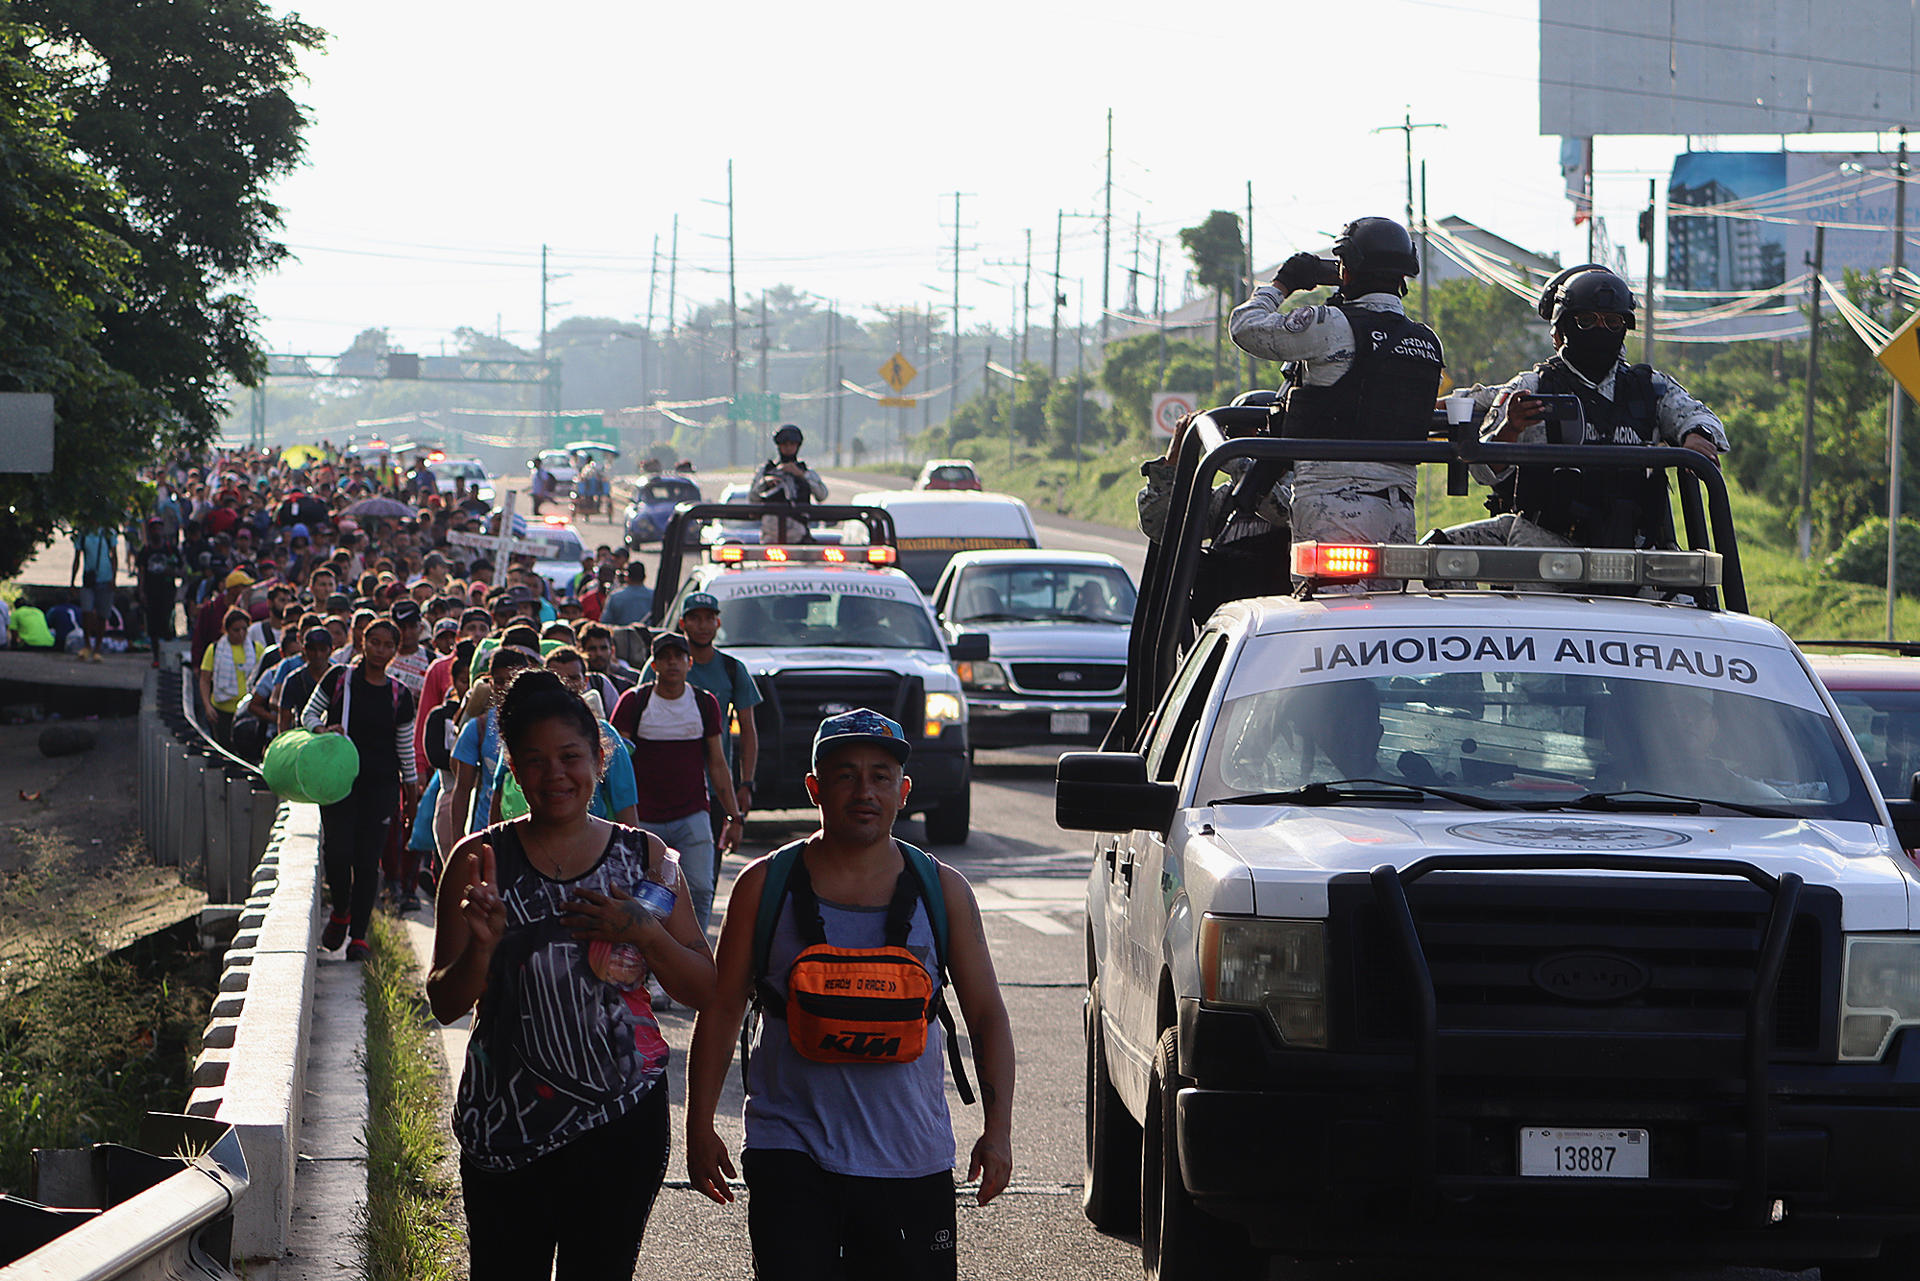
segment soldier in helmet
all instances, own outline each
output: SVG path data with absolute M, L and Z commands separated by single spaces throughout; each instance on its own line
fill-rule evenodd
M 1626 333 L 1635 327 L 1636 300 L 1625 279 L 1594 263 L 1564 270 L 1547 283 L 1538 302 L 1539 314 L 1551 324 L 1555 356 L 1497 388 L 1475 387 L 1475 397 L 1489 407 L 1481 439 L 1532 444 L 1550 442 L 1542 395 L 1573 395 L 1581 401 L 1586 428 L 1580 444 L 1683 446 L 1715 460 L 1730 444 L 1718 418 L 1669 376 L 1645 364 L 1629 365 L 1622 356 Z M 1478 545 L 1656 546 L 1672 541 L 1671 519 L 1663 475 L 1622 468 L 1491 468 L 1476 464 L 1472 474 L 1495 491 L 1487 502 L 1493 517 L 1429 534 L 1429 541 Z
M 801 509 L 827 497 L 827 487 L 823 478 L 798 457 L 805 436 L 797 425 L 784 424 L 773 434 L 778 457 L 766 461 L 755 474 L 751 485 L 754 502 L 787 505 Z M 792 517 L 765 517 L 762 522 L 762 543 L 804 542 L 810 538 L 805 515 L 803 510 Z
M 1426 439 L 1445 362 L 1440 341 L 1432 330 L 1406 317 L 1402 300 L 1420 265 L 1408 230 L 1388 218 L 1368 217 L 1349 222 L 1334 246 L 1335 265 L 1303 252 L 1284 261 L 1271 285 L 1261 286 L 1231 314 L 1230 331 L 1236 344 L 1260 359 L 1293 362 L 1278 431 L 1290 438 L 1414 441 Z M 1414 536 L 1415 466 L 1406 463 L 1299 461 L 1289 493 L 1293 541 L 1406 542 Z M 1341 287 L 1325 304 L 1286 310 L 1284 304 L 1291 292 L 1334 281 Z

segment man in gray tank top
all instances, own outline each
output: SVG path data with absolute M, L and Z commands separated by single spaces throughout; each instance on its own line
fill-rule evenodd
M 924 1048 L 909 1061 L 823 1062 L 790 1027 L 789 981 L 801 973 L 794 960 L 814 940 L 836 949 L 904 948 L 926 968 L 937 998 L 949 980 L 970 1034 L 983 1111 L 983 1132 L 971 1150 L 967 1178 L 980 1180 L 976 1199 L 984 1206 L 1010 1180 L 1014 1046 L 977 905 L 964 877 L 895 842 L 890 832 L 912 786 L 904 770 L 910 748 L 897 722 L 860 708 L 821 722 L 806 787 L 822 813 L 816 834 L 747 867 L 734 886 L 718 948 L 719 994 L 698 1016 L 689 1055 L 686 1148 L 691 1185 L 718 1203 L 732 1202 L 735 1169 L 713 1123 L 717 1103 L 749 1003 L 756 1000 L 763 1016 L 747 1065 L 745 1172 L 755 1276 L 763 1281 L 914 1281 L 951 1281 L 957 1274 L 952 1128 L 945 1100 L 942 1027 L 929 1016 Z M 756 975 L 756 929 L 770 867 L 783 866 L 792 879 L 771 910 L 778 914 L 763 939 L 766 968 Z M 942 975 L 933 912 L 913 890 L 917 867 L 936 868 L 948 932 Z

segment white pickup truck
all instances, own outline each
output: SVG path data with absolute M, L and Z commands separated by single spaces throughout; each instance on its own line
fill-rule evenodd
M 1087 1214 L 1110 1231 L 1138 1226 L 1149 1277 L 1224 1278 L 1261 1256 L 1684 1260 L 1826 1267 L 1828 1277 L 1912 1277 L 1920 1248 L 1920 878 L 1895 829 L 1912 807 L 1883 800 L 1833 701 L 1791 641 L 1770 623 L 1717 606 L 1742 594 L 1717 474 L 1684 479 L 1688 528 L 1705 529 L 1694 485 L 1707 482 L 1719 551 L 1295 546 L 1300 593 L 1228 603 L 1193 629 L 1183 591 L 1203 529 L 1155 551 L 1143 587 L 1129 680 L 1142 694 L 1100 752 L 1063 757 L 1057 778 L 1060 825 L 1098 833 L 1087 895 Z M 1190 495 L 1230 456 L 1326 442 L 1224 441 L 1212 427 L 1198 431 Z M 1373 591 L 1316 593 L 1345 562 Z M 1459 447 L 1411 446 L 1427 462 Z M 1683 451 L 1637 450 L 1657 466 Z

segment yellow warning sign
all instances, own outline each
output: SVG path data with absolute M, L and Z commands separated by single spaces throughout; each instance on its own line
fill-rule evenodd
M 1916 311 L 1891 337 L 1887 343 L 1875 354 L 1878 360 L 1902 386 L 1910 397 L 1920 400 L 1920 332 L 1916 331 L 1920 323 L 1920 311 Z
M 879 370 L 880 376 L 896 393 L 903 391 L 916 375 L 918 371 L 900 352 L 896 352 Z
M 904 408 L 911 408 L 916 406 L 918 402 L 915 397 L 878 397 L 876 403 L 881 407 Z

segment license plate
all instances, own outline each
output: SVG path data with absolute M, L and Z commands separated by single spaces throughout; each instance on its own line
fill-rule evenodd
M 1524 1177 L 1563 1178 L 1648 1178 L 1650 1145 L 1646 1129 L 1612 1129 L 1523 1127 L 1520 1132 L 1520 1174 Z
M 1090 712 L 1057 712 L 1050 715 L 1050 732 L 1057 735 L 1074 734 L 1087 734 L 1090 729 Z

